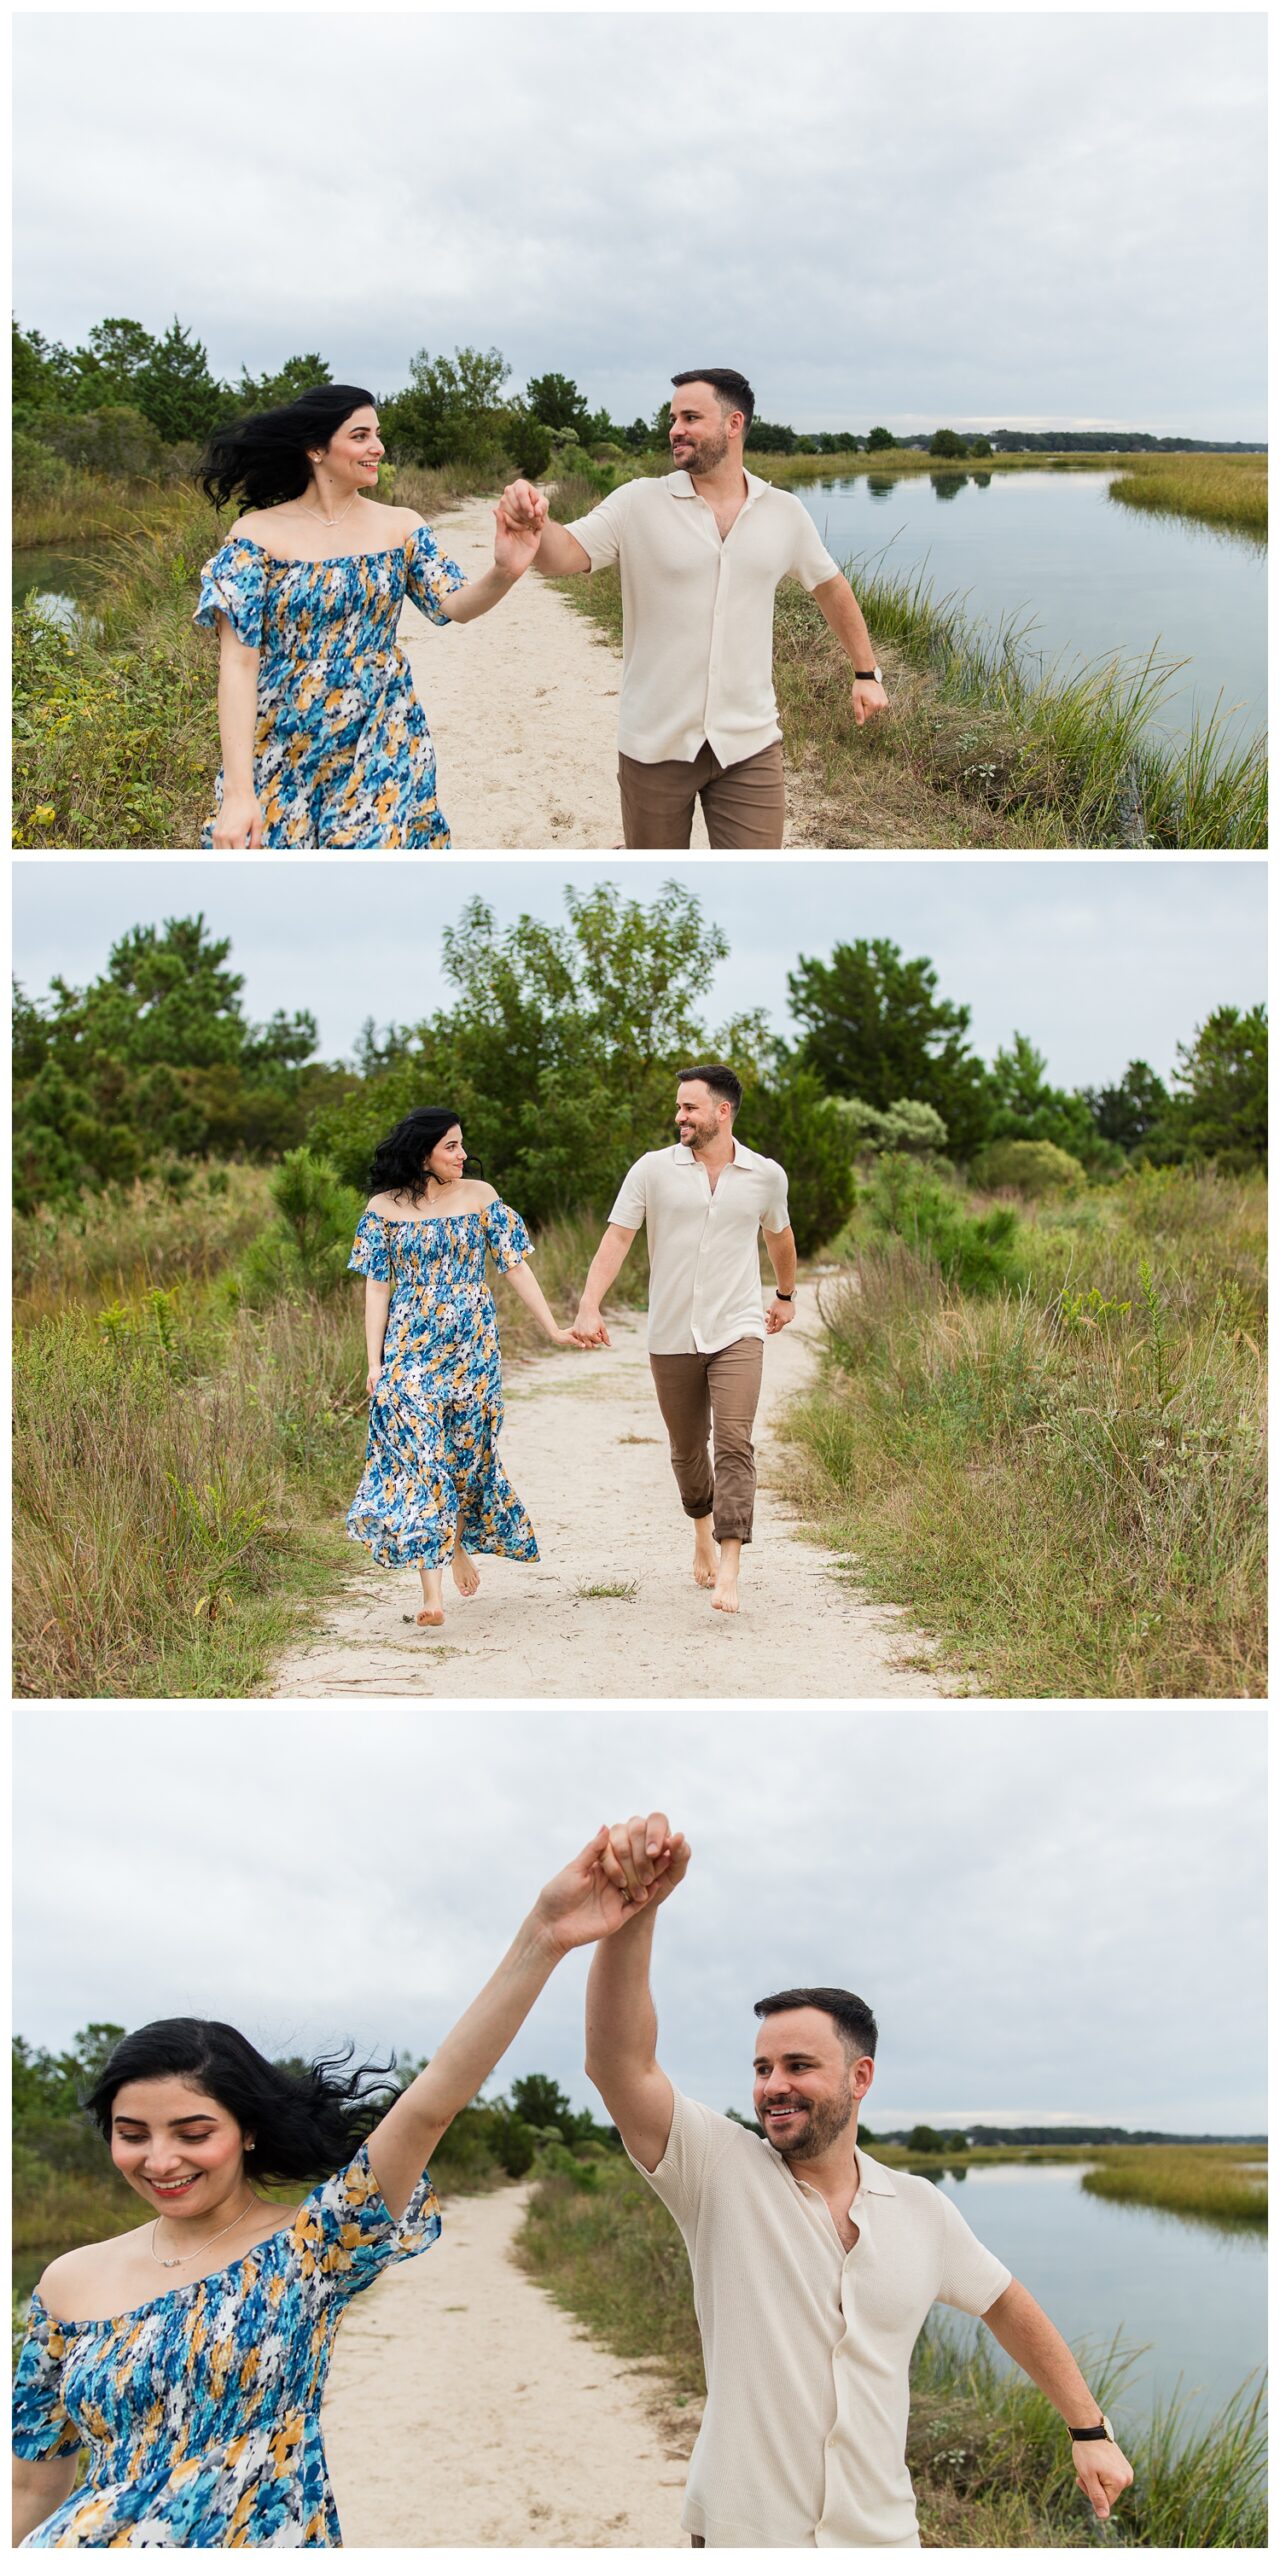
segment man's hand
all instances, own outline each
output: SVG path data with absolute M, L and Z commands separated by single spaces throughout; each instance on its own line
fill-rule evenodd
M 570 1329 L 576 1339 L 586 1347 L 612 1347 L 611 1340 L 598 1306 L 593 1304 L 584 1296 L 580 1303 L 575 1319 Z
M 796 1309 L 794 1299 L 784 1302 L 775 1295 L 765 1312 L 766 1334 L 771 1335 L 778 1333 L 794 1320 Z
M 1133 2483 L 1134 2475 L 1131 2466 L 1118 2445 L 1104 2439 L 1085 2443 L 1073 2442 L 1072 2449 L 1079 2485 L 1088 2498 L 1097 2517 L 1105 2522 L 1120 2495 Z
M 527 480 L 518 479 L 503 489 L 500 508 L 512 530 L 535 529 L 540 534 L 548 513 L 548 501 L 546 495 Z
M 686 1875 L 692 1852 L 682 1833 L 672 1833 L 666 1815 L 656 1812 L 647 1817 L 635 1817 L 611 1827 L 601 1863 L 606 1876 L 632 1899 L 655 1906 L 669 1896 Z
M 852 688 L 852 705 L 856 724 L 860 729 L 870 719 L 889 708 L 888 697 L 883 685 L 873 680 L 855 678 Z
M 558 1953 L 611 1936 L 621 1929 L 650 1898 L 645 1888 L 629 1894 L 619 1879 L 616 1860 L 605 1868 L 612 1834 L 603 1824 L 594 1838 L 539 1894 L 534 1917 Z M 663 1873 L 670 1860 L 662 1860 Z

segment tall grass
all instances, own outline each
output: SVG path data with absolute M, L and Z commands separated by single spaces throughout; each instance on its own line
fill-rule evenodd
M 1224 2156 L 1216 2147 L 1179 2146 L 1175 2149 L 1118 2146 L 1101 2151 L 1097 2166 L 1086 2172 L 1083 2183 L 1088 2191 L 1111 2201 L 1234 2223 L 1266 2225 L 1268 2210 L 1267 2154 L 1261 2147 L 1244 2157 L 1237 2146 Z
M 1268 454 L 1264 452 L 1240 454 L 1135 454 L 1122 457 L 1119 476 L 1110 483 L 1109 497 L 1129 507 L 1184 516 L 1265 540 L 1268 524 Z
M 92 1305 L 137 1296 L 150 1287 L 166 1289 L 179 1280 L 207 1279 L 229 1266 L 261 1231 L 269 1212 L 267 1167 L 237 1165 L 194 1168 L 179 1163 L 128 1185 L 83 1195 L 77 1203 L 42 1207 L 13 1221 L 14 1288 L 25 1323 L 77 1303 Z
M 907 2456 L 915 2487 L 925 2547 L 1062 2547 L 1093 2543 L 1096 2531 L 1077 2487 L 1057 2412 L 1023 2377 L 997 2361 L 983 2332 L 964 2338 L 927 2326 L 914 2354 Z M 688 2262 L 682 2241 L 666 2211 L 628 2164 L 605 2162 L 586 2185 L 549 2171 L 536 2186 L 516 2248 L 521 2264 L 613 2352 L 656 2362 L 689 2430 L 704 2386 Z M 1111 2540 L 1139 2547 L 1261 2547 L 1265 2542 L 1265 2442 L 1256 2394 L 1246 2389 L 1197 2429 L 1175 2404 L 1167 2404 L 1144 2426 L 1119 2429 L 1137 2477 L 1108 2527 Z M 1114 2408 L 1138 2350 L 1088 2353 L 1088 2369 L 1104 2405 Z
M 902 1240 L 853 1241 L 850 1276 L 822 1288 L 829 1370 L 823 1389 L 789 1414 L 800 1501 L 825 1538 L 853 1552 L 859 1583 L 907 1608 L 956 1670 L 990 1695 L 1251 1697 L 1265 1694 L 1265 1564 L 1261 1275 L 1265 1232 L 1265 1187 L 1186 1175 L 1141 1177 L 1063 1211 L 1027 1212 L 1021 1238 L 1030 1273 L 1022 1289 L 969 1298 Z

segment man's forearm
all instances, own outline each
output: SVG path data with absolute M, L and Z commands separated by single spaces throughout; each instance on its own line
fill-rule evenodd
M 637 1914 L 627 1927 L 598 1944 L 589 1973 L 586 2003 L 586 2073 L 607 2099 L 610 2082 L 617 2074 L 641 2072 L 656 2061 L 658 2026 L 650 1984 L 652 1944 L 658 1905 Z
M 815 600 L 854 669 L 868 674 L 876 663 L 873 645 L 860 607 L 847 580 L 840 574 L 814 589 Z
M 590 567 L 584 548 L 565 526 L 548 520 L 543 529 L 538 551 L 534 555 L 532 566 L 544 576 L 557 576 L 581 573 Z
M 766 1232 L 764 1236 L 765 1247 L 778 1289 L 789 1294 L 794 1291 L 797 1275 L 797 1253 L 793 1231 L 789 1230 L 772 1238 Z
M 1068 2426 L 1090 2426 L 1098 2422 L 1102 2414 L 1065 2340 L 1029 2291 L 1015 2279 L 983 2317 L 997 2342 L 1053 2404 Z
M 636 1231 L 609 1225 L 590 1267 L 582 1294 L 582 1303 L 598 1310 L 605 1295 L 620 1271 L 628 1253 Z

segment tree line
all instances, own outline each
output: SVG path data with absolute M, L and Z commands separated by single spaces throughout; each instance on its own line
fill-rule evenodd
M 178 316 L 158 335 L 131 317 L 108 317 L 91 326 L 82 344 L 71 348 L 13 321 L 14 480 L 19 495 L 44 493 L 74 466 L 125 477 L 177 477 L 189 470 L 211 429 L 235 417 L 283 403 L 335 377 L 318 350 L 290 355 L 276 368 L 227 381 L 213 374 L 204 342 Z M 499 348 L 458 347 L 451 356 L 420 349 L 409 362 L 407 383 L 374 389 L 390 461 L 435 468 L 459 463 L 491 477 L 514 468 L 535 477 L 569 460 L 607 469 L 640 454 L 666 454 L 670 396 L 665 391 L 652 415 L 618 422 L 558 369 L 534 375 L 519 395 L 510 391 L 511 367 Z M 1243 450 L 1184 438 L 1068 430 L 1035 435 L 1004 429 L 962 438 L 944 427 L 929 435 L 900 435 L 886 426 L 807 432 L 757 416 L 749 441 L 755 453 L 818 455 L 917 448 L 951 458 L 1033 450 Z
M 1266 1161 L 1266 1008 L 1217 1007 L 1180 1049 L 1168 1082 L 1140 1058 L 1115 1082 L 1067 1089 L 1052 1082 L 1044 1057 L 1020 1031 L 987 1064 L 970 1045 L 970 1007 L 941 992 L 936 967 L 884 937 L 835 942 L 826 957 L 800 954 L 787 980 L 795 1037 L 777 1037 L 758 1008 L 715 1023 L 706 1006 L 729 937 L 686 886 L 669 881 L 647 905 L 609 883 L 564 889 L 564 923 L 524 915 L 503 930 L 480 896 L 440 931 L 450 1001 L 416 1024 L 365 1022 L 350 1060 L 321 1061 L 315 1017 L 305 1009 L 251 1022 L 228 939 L 215 937 L 202 915 L 134 927 L 113 945 L 104 972 L 82 988 L 57 977 L 43 999 L 14 986 L 15 1205 L 22 1213 L 157 1174 L 179 1191 L 202 1162 L 272 1161 L 305 1144 L 355 1190 L 365 1191 L 374 1143 L 407 1110 L 430 1101 L 456 1109 L 485 1172 L 536 1223 L 579 1210 L 607 1211 L 623 1164 L 668 1135 L 679 1068 L 713 1056 L 732 1062 L 747 1091 L 739 1126 L 745 1141 L 788 1165 L 794 1221 L 804 1252 L 833 1237 L 853 1202 L 859 1160 L 919 1155 L 1033 1188 L 1036 1163 L 1047 1180 L 1111 1180 L 1132 1166 L 1211 1163 L 1246 1172 Z

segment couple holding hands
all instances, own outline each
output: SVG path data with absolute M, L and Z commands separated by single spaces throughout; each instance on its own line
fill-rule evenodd
M 493 567 L 469 581 L 416 512 L 374 499 L 383 450 L 373 396 L 355 386 L 323 385 L 288 405 L 217 430 L 202 459 L 200 482 L 214 503 L 247 502 L 203 574 L 195 622 L 220 637 L 218 704 L 222 751 L 216 810 L 201 839 L 208 848 L 449 849 L 449 828 L 438 802 L 434 746 L 396 631 L 406 598 L 439 626 L 472 621 L 500 602 L 530 566 L 553 577 L 620 567 L 624 623 L 617 773 L 628 849 L 687 848 L 699 799 L 713 848 L 779 848 L 783 840 L 786 789 L 772 669 L 773 602 L 780 579 L 792 574 L 810 591 L 852 666 L 852 712 L 859 728 L 888 706 L 862 610 L 799 500 L 744 468 L 755 395 L 740 372 L 715 368 L 673 376 L 669 475 L 627 481 L 571 526 L 551 523 L 545 494 L 523 479 L 508 485 L 497 508 Z
M 359 1222 L 349 1268 L 364 1275 L 370 1423 L 365 1469 L 347 1517 L 348 1533 L 389 1568 L 417 1565 L 423 1587 L 419 1626 L 443 1625 L 445 1568 L 461 1597 L 478 1590 L 477 1553 L 537 1561 L 533 1524 L 503 1470 L 497 1447 L 503 1411 L 498 1319 L 485 1274 L 489 1255 L 557 1348 L 610 1348 L 602 1304 L 642 1225 L 648 1230 L 648 1357 L 683 1508 L 694 1527 L 693 1580 L 721 1615 L 738 1612 L 742 1550 L 752 1538 L 756 1477 L 752 1430 L 762 1382 L 764 1342 L 795 1318 L 797 1259 L 783 1167 L 734 1138 L 743 1088 L 731 1067 L 710 1061 L 681 1069 L 676 1089 L 676 1143 L 641 1156 L 624 1178 L 570 1327 L 560 1327 L 528 1263 L 534 1248 L 521 1216 L 472 1172 L 458 1117 L 445 1107 L 408 1113 L 374 1152 L 371 1199 Z M 767 1306 L 761 1301 L 760 1238 L 777 1283 Z
M 680 2092 L 660 2065 L 649 1973 L 656 1914 L 688 1875 L 690 1843 L 657 1812 L 601 1828 L 542 1890 L 493 1977 L 405 2090 L 330 2060 L 275 2066 L 231 2026 L 187 2017 L 156 2022 L 118 2044 L 83 2101 L 121 2174 L 152 2217 L 140 2227 L 56 2258 L 32 2297 L 15 2383 L 15 2541 L 30 2547 L 340 2543 L 319 2414 L 336 2329 L 347 2304 L 389 2264 L 432 2246 L 442 2229 L 427 2166 L 448 2125 L 480 2092 L 566 1954 L 594 1946 L 586 1990 L 586 2067 L 633 2163 L 676 2220 L 689 2250 L 708 2402 L 690 2468 L 683 2522 L 696 2546 L 919 2548 L 905 2449 L 911 2345 L 936 2300 L 981 2318 L 1062 2415 L 1081 2488 L 1102 2520 L 1133 2475 L 1066 2344 L 1039 2306 L 931 2183 L 887 2170 L 857 2146 L 858 2111 L 875 2074 L 876 2019 L 851 1990 L 800 1987 L 759 1998 L 750 2090 L 755 2130 Z M 315 2179 L 302 2206 L 283 2206 L 276 2188 Z M 429 2522 L 406 2517 L 406 2542 Z

